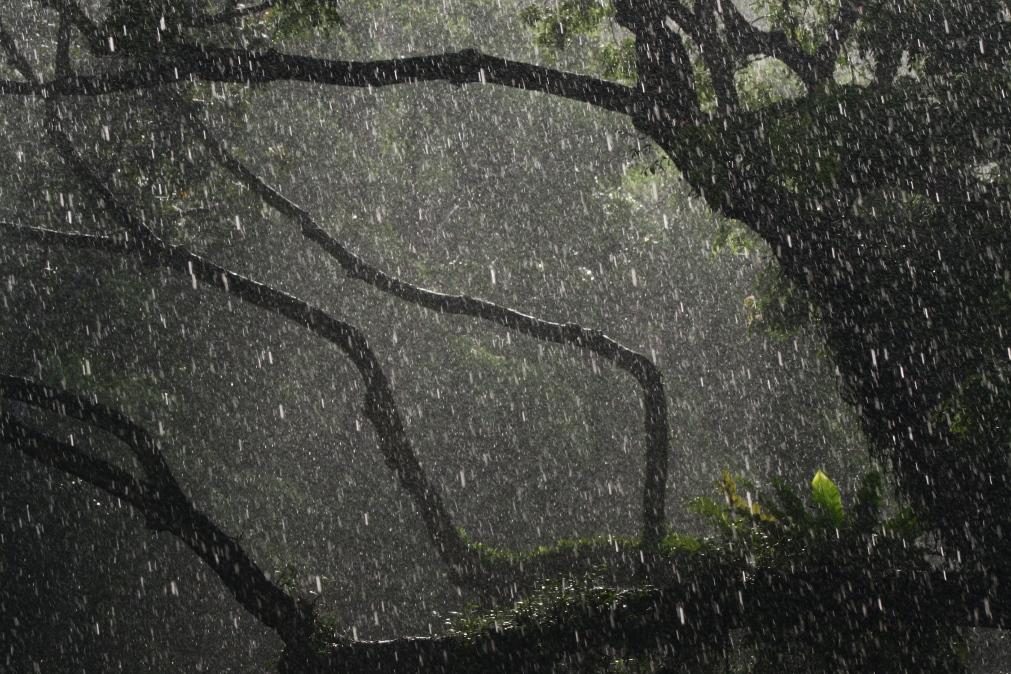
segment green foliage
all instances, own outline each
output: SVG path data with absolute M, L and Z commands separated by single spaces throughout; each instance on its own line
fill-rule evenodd
M 695 501 L 695 510 L 716 526 L 719 535 L 702 543 L 712 556 L 726 560 L 738 559 L 742 568 L 771 573 L 798 574 L 805 579 L 804 588 L 793 581 L 788 592 L 774 591 L 757 603 L 742 634 L 742 653 L 750 653 L 743 671 L 907 671 L 910 662 L 928 663 L 939 671 L 961 671 L 964 652 L 960 636 L 950 629 L 921 619 L 916 611 L 882 624 L 863 607 L 877 595 L 872 581 L 864 587 L 864 581 L 898 569 L 919 574 L 930 569 L 930 552 L 923 542 L 923 531 L 907 509 L 887 518 L 884 513 L 883 479 L 877 472 L 865 476 L 848 508 L 837 485 L 822 471 L 815 473 L 806 499 L 785 483 L 774 483 L 770 502 L 759 505 L 748 483 L 725 472 L 716 485 L 726 501 L 722 506 L 709 498 Z M 839 591 L 840 582 L 848 589 Z
M 722 220 L 718 225 L 711 248 L 714 254 L 726 252 L 736 255 L 745 255 L 758 251 L 762 243 L 760 238 L 751 230 L 746 228 L 736 221 Z
M 698 498 L 691 507 L 716 527 L 717 535 L 705 539 L 673 532 L 663 539 L 659 552 L 687 583 L 698 574 L 717 574 L 714 578 L 759 577 L 766 579 L 742 595 L 749 609 L 743 613 L 744 626 L 734 634 L 734 645 L 718 657 L 698 655 L 698 671 L 729 672 L 796 671 L 906 671 L 913 661 L 941 671 L 960 671 L 964 651 L 959 635 L 908 610 L 900 613 L 882 611 L 875 603 L 881 595 L 874 583 L 898 570 L 915 574 L 931 569 L 930 554 L 916 520 L 904 509 L 891 516 L 885 513 L 884 480 L 878 472 L 867 473 L 847 504 L 838 486 L 822 471 L 816 471 L 805 495 L 781 482 L 773 484 L 769 500 L 759 502 L 757 487 L 725 471 L 715 485 L 722 499 Z M 488 610 L 473 605 L 445 621 L 450 634 L 470 636 L 512 628 L 542 635 L 561 625 L 578 630 L 582 620 L 617 601 L 625 602 L 654 588 L 623 589 L 603 565 L 572 572 L 571 560 L 587 558 L 602 550 L 636 552 L 638 540 L 598 537 L 563 541 L 522 554 L 470 543 L 488 561 L 528 566 L 551 559 L 557 562 L 558 575 L 549 575 L 512 608 Z M 579 671 L 647 671 L 644 659 L 584 661 Z M 788 586 L 777 586 L 776 578 L 784 578 Z
M 563 0 L 549 8 L 538 5 L 530 5 L 520 12 L 522 21 L 534 31 L 534 38 L 537 45 L 549 51 L 558 51 L 564 49 L 573 36 L 594 34 L 603 22 L 613 14 L 613 9 L 610 3 L 601 3 L 594 0 Z
M 812 53 L 817 49 L 831 20 L 838 11 L 839 0 L 758 0 L 755 4 L 760 15 L 768 17 L 770 25 L 783 31 L 805 50 Z
M 660 544 L 661 552 L 668 554 L 680 552 L 696 553 L 702 550 L 705 545 L 704 541 L 696 537 L 674 532 L 672 532 L 663 538 Z
M 285 40 L 315 32 L 322 36 L 328 36 L 345 25 L 339 9 L 338 0 L 280 0 L 264 16 L 265 21 L 275 39 Z
M 514 566 L 527 565 L 542 568 L 546 571 L 563 571 L 576 561 L 592 560 L 601 557 L 600 553 L 605 551 L 622 550 L 635 551 L 639 546 L 639 540 L 633 537 L 611 536 L 599 536 L 559 539 L 551 545 L 542 545 L 528 551 L 515 551 L 496 547 L 470 540 L 465 531 L 460 530 L 460 534 L 471 550 L 478 553 L 483 561 L 495 564 Z M 673 539 L 668 544 L 673 548 L 677 543 Z
M 594 55 L 594 60 L 600 73 L 606 78 L 619 81 L 630 82 L 634 81 L 636 77 L 635 48 L 634 39 L 627 38 L 615 43 L 608 43 L 601 46 Z
M 782 273 L 777 263 L 771 261 L 757 276 L 752 294 L 746 297 L 743 302 L 748 326 L 772 337 L 786 338 L 796 334 L 818 316 L 814 306 L 808 299 L 806 293 Z
M 696 94 L 698 98 L 701 110 L 707 112 L 711 112 L 715 111 L 717 101 L 715 88 L 713 84 L 712 76 L 701 58 L 696 58 L 693 62 L 693 77 Z
M 754 61 L 735 73 L 736 86 L 741 105 L 747 109 L 759 109 L 785 100 L 797 98 L 806 93 L 802 83 L 795 73 L 779 60 L 766 58 Z
M 807 500 L 784 482 L 777 481 L 772 484 L 773 498 L 766 503 L 758 503 L 754 485 L 725 471 L 716 485 L 723 497 L 723 504 L 704 496 L 693 500 L 690 508 L 716 527 L 720 539 L 699 542 L 699 546 L 733 543 L 749 557 L 775 561 L 807 556 L 829 540 L 858 539 L 879 530 L 892 532 L 911 543 L 923 533 L 908 510 L 900 510 L 891 518 L 883 518 L 883 479 L 879 473 L 871 472 L 863 478 L 850 507 L 846 509 L 839 487 L 820 469 L 812 478 Z
M 619 592 L 613 588 L 602 586 L 598 578 L 588 575 L 581 578 L 545 581 L 531 594 L 511 607 L 499 610 L 483 611 L 472 605 L 462 612 L 449 614 L 445 622 L 448 634 L 471 635 L 491 629 L 500 630 L 514 627 L 540 630 L 546 625 L 572 621 L 573 616 L 579 617 L 586 614 L 588 606 L 608 606 L 617 599 Z

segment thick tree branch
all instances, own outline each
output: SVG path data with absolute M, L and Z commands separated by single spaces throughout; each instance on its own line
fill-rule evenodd
M 441 54 L 372 61 L 346 61 L 285 54 L 274 51 L 222 48 L 186 44 L 166 45 L 164 51 L 134 67 L 103 74 L 59 78 L 43 83 L 0 81 L 0 94 L 50 96 L 93 96 L 180 83 L 191 79 L 246 84 L 259 84 L 281 81 L 297 81 L 323 85 L 370 88 L 425 82 L 445 82 L 457 85 L 480 83 L 539 92 L 590 104 L 611 111 L 627 114 L 643 102 L 634 88 L 592 77 L 487 55 L 472 49 Z
M 408 440 L 388 382 L 378 361 L 363 335 L 355 328 L 292 296 L 219 267 L 179 246 L 170 246 L 120 203 L 108 187 L 85 162 L 62 129 L 55 96 L 46 103 L 50 138 L 81 183 L 92 190 L 97 200 L 127 232 L 126 245 L 150 264 L 159 265 L 189 274 L 193 280 L 221 288 L 245 301 L 299 323 L 340 348 L 354 363 L 366 385 L 365 413 L 376 429 L 382 453 L 404 489 L 414 496 L 433 543 L 449 566 L 451 575 L 460 575 L 474 568 L 473 558 L 444 505 L 440 494 L 429 482 Z M 102 237 L 73 234 L 70 239 L 76 243 L 107 248 L 109 241 Z M 51 232 L 36 232 L 38 236 L 54 241 L 61 239 Z
M 120 412 L 79 395 L 49 387 L 34 381 L 0 373 L 0 396 L 27 404 L 84 422 L 111 434 L 128 446 L 136 457 L 149 479 L 168 479 L 172 475 L 154 437 L 142 427 Z
M 642 513 L 642 542 L 649 549 L 660 541 L 666 528 L 665 503 L 669 448 L 669 434 L 666 396 L 661 371 L 646 356 L 625 346 L 597 330 L 589 329 L 574 323 L 560 323 L 544 320 L 486 300 L 469 296 L 439 293 L 404 281 L 370 264 L 331 235 L 304 209 L 270 186 L 226 149 L 191 113 L 186 116 L 211 154 L 244 185 L 269 205 L 299 225 L 303 236 L 317 244 L 337 262 L 349 277 L 363 282 L 402 300 L 437 312 L 479 318 L 542 341 L 575 346 L 597 354 L 633 376 L 642 388 L 645 411 L 645 428 L 647 440 Z
M 724 26 L 729 50 L 733 52 L 742 64 L 749 57 L 764 55 L 778 59 L 790 68 L 812 92 L 819 83 L 820 72 L 816 60 L 806 53 L 782 30 L 762 30 L 753 25 L 740 11 L 732 0 L 720 2 L 718 13 Z M 712 5 L 711 0 L 707 0 L 708 4 Z
M 652 106 L 638 110 L 639 114 L 645 114 L 654 118 L 655 122 L 681 121 L 694 119 L 699 114 L 699 101 L 695 89 L 693 66 L 682 37 L 667 24 L 668 15 L 679 14 L 690 16 L 688 10 L 676 2 L 664 4 L 632 0 L 616 0 L 615 5 L 617 23 L 635 34 L 636 66 L 639 88 L 652 100 Z
M 222 290 L 248 303 L 297 323 L 341 349 L 353 362 L 366 384 L 365 414 L 375 426 L 383 454 L 388 466 L 394 471 L 402 487 L 414 498 L 431 536 L 450 568 L 458 572 L 471 565 L 466 562 L 469 553 L 444 506 L 440 495 L 428 481 L 410 445 L 386 379 L 376 358 L 365 338 L 357 329 L 290 295 L 223 268 L 181 247 L 164 244 L 144 247 L 127 244 L 117 249 L 110 240 L 74 233 L 65 233 L 42 229 L 20 228 L 21 234 L 52 244 L 63 243 L 72 246 L 109 251 L 138 253 L 146 263 L 170 269 L 190 276 L 193 280 Z
M 282 635 L 288 645 L 285 658 L 290 671 L 403 672 L 549 672 L 559 663 L 579 663 L 662 652 L 664 663 L 693 667 L 705 660 L 705 649 L 722 645 L 735 629 L 762 630 L 772 622 L 839 619 L 860 621 L 863 629 L 931 630 L 931 625 L 1008 626 L 1009 614 L 1002 588 L 1007 580 L 992 569 L 983 573 L 925 570 L 921 562 L 904 569 L 886 552 L 879 556 L 859 540 L 846 543 L 839 551 L 843 559 L 862 558 L 867 565 L 834 565 L 834 554 L 787 572 L 768 568 L 753 569 L 743 558 L 685 557 L 675 580 L 669 578 L 662 586 L 619 592 L 584 587 L 569 591 L 568 599 L 555 598 L 528 617 L 521 611 L 488 620 L 486 627 L 458 635 L 401 638 L 390 641 L 334 643 L 324 661 L 311 648 L 312 614 L 270 582 L 235 542 L 189 504 L 135 499 L 134 505 L 148 516 L 149 524 L 178 536 L 214 569 L 243 605 Z M 146 494 L 145 488 L 102 462 L 81 461 L 75 449 L 55 443 L 6 415 L 0 418 L 0 439 L 47 464 L 83 477 L 117 495 Z M 93 410 L 94 402 L 24 386 L 15 379 L 12 390 L 45 406 L 67 400 L 72 410 Z
M 146 489 L 127 472 L 107 462 L 86 455 L 73 446 L 55 439 L 18 420 L 14 415 L 7 413 L 0 415 L 0 442 L 6 444 L 39 462 L 83 480 L 114 496 L 138 508 L 145 507 Z
M 762 631 L 777 623 L 778 634 L 789 633 L 782 625 L 796 626 L 798 639 L 803 639 L 805 622 L 833 621 L 870 631 L 928 633 L 940 626 L 1006 627 L 1009 618 L 1006 598 L 985 574 L 957 574 L 950 572 L 894 569 L 869 576 L 863 567 L 776 570 L 710 561 L 710 566 L 686 569 L 681 580 L 657 587 L 614 593 L 590 589 L 578 590 L 557 610 L 528 621 L 519 616 L 490 621 L 485 629 L 458 635 L 404 638 L 377 642 L 355 642 L 335 646 L 331 655 L 333 671 L 450 674 L 457 672 L 552 672 L 564 665 L 583 671 L 598 656 L 610 660 L 654 654 L 673 671 L 704 671 L 708 648 L 718 651 L 727 646 L 735 629 Z
M 455 577 L 464 575 L 476 567 L 475 554 L 469 550 L 455 526 L 438 491 L 428 480 L 408 439 L 388 381 L 377 358 L 358 329 L 295 297 L 221 267 L 181 247 L 167 244 L 122 206 L 108 188 L 87 165 L 53 119 L 52 136 L 63 157 L 83 185 L 91 190 L 105 208 L 133 237 L 127 245 L 147 263 L 187 274 L 195 281 L 218 288 L 244 301 L 293 321 L 340 348 L 354 364 L 366 386 L 365 413 L 374 426 L 384 458 L 403 488 L 413 497 L 432 540 Z M 100 243 L 76 233 L 71 240 L 89 245 Z M 59 239 L 50 232 L 39 232 L 39 236 L 54 241 Z
M 193 550 L 218 576 L 240 604 L 265 625 L 275 630 L 285 643 L 291 657 L 310 658 L 306 651 L 314 626 L 311 611 L 269 580 L 236 541 L 193 505 L 175 479 L 155 440 L 144 428 L 118 411 L 106 407 L 87 397 L 67 391 L 60 391 L 31 380 L 0 374 L 0 396 L 75 419 L 113 435 L 131 448 L 140 461 L 145 477 L 141 482 L 124 470 L 37 431 L 8 413 L 0 416 L 0 441 L 44 464 L 79 478 L 128 503 L 143 515 L 150 529 L 171 533 Z

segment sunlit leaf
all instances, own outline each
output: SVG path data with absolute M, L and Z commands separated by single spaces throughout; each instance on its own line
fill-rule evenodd
M 831 518 L 832 522 L 838 526 L 842 523 L 844 516 L 841 494 L 837 486 L 823 471 L 818 470 L 811 482 L 812 497 L 814 501 Z

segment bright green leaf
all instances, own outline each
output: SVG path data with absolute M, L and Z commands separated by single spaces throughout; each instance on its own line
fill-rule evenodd
M 837 486 L 823 471 L 818 470 L 811 482 L 812 498 L 830 517 L 837 526 L 841 524 L 844 516 L 841 494 Z

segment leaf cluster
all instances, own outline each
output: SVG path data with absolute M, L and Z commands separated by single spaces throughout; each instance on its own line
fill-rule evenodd
M 346 26 L 337 0 L 280 0 L 264 15 L 265 22 L 270 28 L 270 32 L 275 39 L 284 40 L 315 32 L 325 37 Z
M 521 11 L 520 17 L 523 22 L 534 31 L 534 40 L 538 46 L 549 51 L 562 51 L 574 36 L 594 34 L 604 21 L 613 15 L 613 7 L 608 3 L 601 3 L 596 0 L 564 0 L 549 8 L 534 4 L 530 5 Z M 627 44 L 613 55 L 616 63 L 620 60 L 624 63 L 623 50 L 627 51 Z
M 908 542 L 914 541 L 922 534 L 911 512 L 903 509 L 890 518 L 884 515 L 883 479 L 879 473 L 871 472 L 864 476 L 850 506 L 846 508 L 839 487 L 820 469 L 811 480 L 808 494 L 803 496 L 780 479 L 772 483 L 772 499 L 760 503 L 756 498 L 757 490 L 751 482 L 725 471 L 716 485 L 724 498 L 722 503 L 708 497 L 699 497 L 692 502 L 691 508 L 717 527 L 719 538 L 724 544 L 741 549 L 753 558 L 757 556 L 772 561 L 780 561 L 791 557 L 808 555 L 814 550 L 826 547 L 829 540 L 860 539 L 882 531 Z

